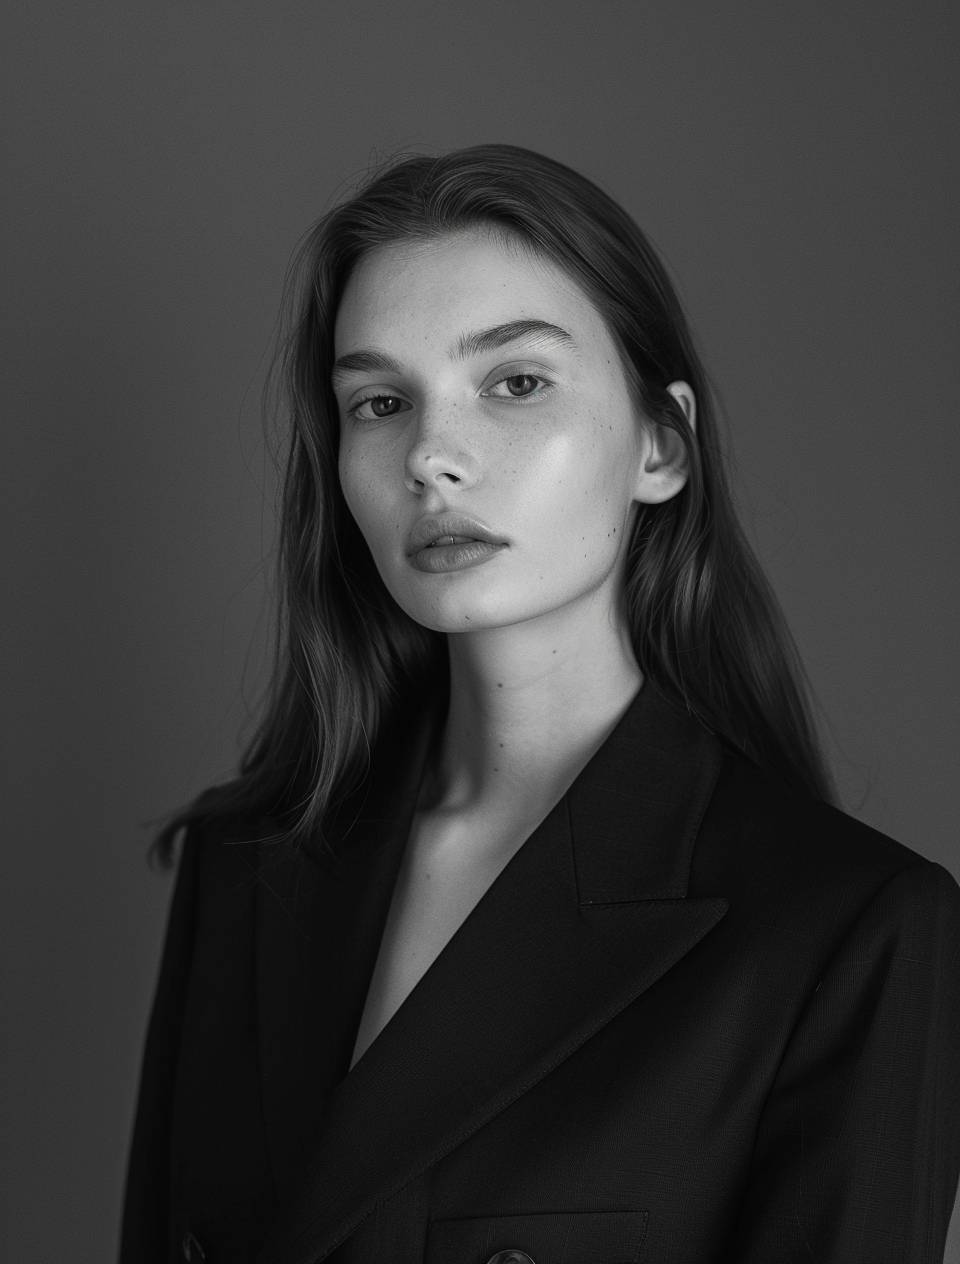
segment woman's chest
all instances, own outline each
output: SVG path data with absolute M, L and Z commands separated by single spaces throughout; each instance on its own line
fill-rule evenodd
M 629 1233 L 657 1248 L 651 1259 L 712 1259 L 706 1244 L 722 1241 L 755 1129 L 755 1107 L 767 1094 L 760 1068 L 776 1066 L 776 1057 L 759 1056 L 749 996 L 724 994 L 722 954 L 678 962 L 663 985 L 630 1006 L 437 1163 L 411 1205 L 389 1203 L 342 1259 L 382 1259 L 437 1264 L 470 1259 L 482 1264 L 499 1248 L 523 1249 L 540 1264 L 564 1258 L 571 1248 L 594 1258 L 618 1259 L 623 1209 L 630 1211 Z M 197 958 L 178 1087 L 181 1103 L 176 1132 L 178 1224 L 192 1228 L 212 1259 L 211 1243 L 219 1252 L 256 1239 L 275 1213 L 271 1199 L 276 1152 L 300 1156 L 279 1174 L 281 1188 L 292 1179 L 305 1151 L 291 1142 L 312 1091 L 309 1078 L 298 1079 L 293 1027 L 265 1027 L 246 986 L 249 955 L 239 951 L 224 927 L 224 937 Z M 474 869 L 472 890 L 461 867 L 461 880 L 436 885 L 449 899 L 428 902 L 410 861 L 393 888 L 395 915 L 383 929 L 379 990 L 375 978 L 367 994 L 368 1031 L 404 999 L 403 985 L 390 992 L 406 950 L 422 964 L 445 934 L 454 934 L 493 875 Z M 540 1033 L 546 1014 L 542 1001 L 530 995 L 531 1025 L 512 1007 L 510 1020 L 500 1024 L 489 990 L 478 997 L 474 1039 L 508 1053 L 512 1044 Z M 396 1152 L 388 1129 L 394 1107 L 417 1088 L 410 1054 L 402 1058 L 389 1112 L 354 1103 L 355 1126 L 375 1156 Z M 482 954 L 482 971 L 510 1001 L 531 964 L 515 953 L 503 959 L 502 926 L 479 909 L 476 918 L 490 922 L 489 951 Z M 424 1053 L 448 1040 L 444 1000 L 453 994 L 436 992 L 436 1003 L 413 1024 Z M 277 1072 L 267 1085 L 265 1131 L 257 1124 L 258 1076 L 265 1049 L 276 1059 Z M 417 891 L 436 919 L 412 920 L 417 932 L 404 938 L 404 913 L 418 908 Z M 704 1203 L 695 1242 L 684 1218 L 692 1198 Z M 477 1083 L 493 1083 L 460 1063 L 472 1112 Z M 460 989 L 474 1004 L 481 976 L 467 973 Z M 742 1041 L 731 1038 L 729 1013 L 744 1016 Z M 449 1094 L 438 1093 L 444 1126 L 453 1127 Z M 544 1238 L 544 1226 L 563 1227 L 563 1245 Z M 356 1080 L 368 1093 L 378 1077 Z M 235 972 L 235 999 L 224 995 Z M 409 1248 L 396 1245 L 401 1232 L 410 1238 Z M 566 972 L 561 985 L 547 992 L 567 993 Z M 540 938 L 544 954 L 552 956 L 550 942 Z M 299 1005 L 299 990 L 290 993 L 290 1006 Z M 458 913 L 442 920 L 452 900 Z M 272 996 L 281 979 L 270 974 Z M 339 963 L 327 962 L 332 977 Z
M 394 887 L 351 1058 L 351 1068 L 385 1027 L 529 834 L 529 828 L 518 822 L 488 822 L 475 828 L 474 846 L 468 837 L 470 829 L 465 822 L 439 821 L 424 813 L 415 818 Z

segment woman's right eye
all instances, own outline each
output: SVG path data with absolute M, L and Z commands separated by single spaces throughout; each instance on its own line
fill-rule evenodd
M 397 410 L 394 406 L 404 402 L 398 397 L 387 394 L 379 393 L 365 396 L 352 405 L 348 411 L 355 420 L 363 421 L 384 419 L 395 414 Z M 369 404 L 373 414 L 362 415 L 359 410 Z M 385 406 L 390 406 L 388 410 L 380 411 Z

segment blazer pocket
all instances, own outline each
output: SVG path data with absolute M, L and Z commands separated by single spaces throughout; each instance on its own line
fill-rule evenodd
M 563 1212 L 434 1219 L 428 1225 L 425 1264 L 526 1264 L 525 1255 L 535 1264 L 635 1264 L 640 1260 L 647 1227 L 648 1211 L 603 1211 Z M 512 1260 L 509 1252 L 518 1252 Z

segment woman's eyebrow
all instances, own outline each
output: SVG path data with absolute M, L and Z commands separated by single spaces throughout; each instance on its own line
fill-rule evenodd
M 537 319 L 520 319 L 479 330 L 463 333 L 449 349 L 448 354 L 451 359 L 461 360 L 497 349 L 521 339 L 544 345 L 555 345 L 576 348 L 576 341 L 569 332 L 552 323 Z M 385 352 L 373 348 L 355 351 L 339 357 L 333 366 L 332 377 L 334 384 L 351 373 L 370 372 L 401 373 L 402 366 Z

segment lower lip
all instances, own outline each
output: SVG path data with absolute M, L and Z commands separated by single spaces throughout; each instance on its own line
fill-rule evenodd
M 483 541 L 473 541 L 468 543 L 426 547 L 411 556 L 411 564 L 420 571 L 432 573 L 460 570 L 481 564 L 486 561 L 507 546 Z

